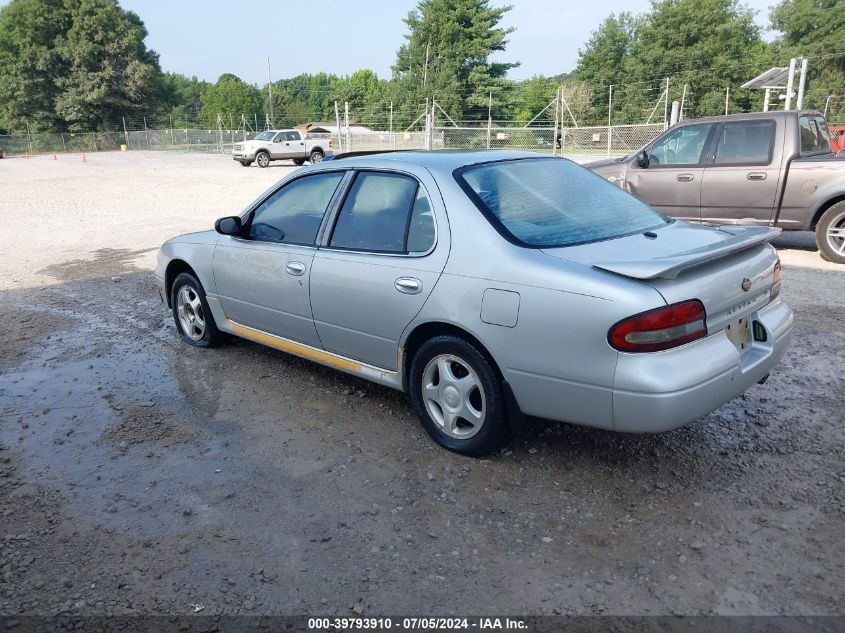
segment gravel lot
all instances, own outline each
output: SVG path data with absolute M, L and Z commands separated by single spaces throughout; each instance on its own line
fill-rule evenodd
M 222 155 L 111 153 L 0 161 L 0 220 L 4 246 L 0 266 L 0 483 L 0 614 L 186 614 L 202 605 L 204 614 L 686 614 L 842 614 L 845 568 L 845 268 L 822 262 L 808 234 L 779 237 L 785 296 L 797 313 L 794 346 L 769 381 L 686 428 L 656 436 L 626 436 L 542 421 L 529 422 L 506 452 L 482 461 L 461 458 L 436 447 L 423 433 L 403 395 L 245 341 L 207 352 L 182 345 L 153 288 L 151 272 L 159 243 L 174 234 L 209 227 L 216 218 L 239 210 L 293 167 L 243 168 Z

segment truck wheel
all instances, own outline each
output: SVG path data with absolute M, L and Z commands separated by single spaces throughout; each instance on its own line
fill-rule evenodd
M 256 155 L 255 159 L 260 168 L 266 168 L 270 163 L 270 156 L 268 152 L 264 151 L 259 151 Z
M 294 164 L 295 164 L 298 166 L 304 165 L 305 159 L 301 158 L 296 158 L 298 159 L 293 159 Z
M 821 217 L 816 227 L 816 242 L 822 258 L 835 263 L 845 264 L 845 200 L 830 207 Z
M 321 162 L 324 157 L 324 153 L 320 150 L 315 149 L 311 152 L 309 160 L 310 160 L 311 164 L 315 164 Z
M 242 160 L 244 161 L 239 161 L 242 166 L 244 167 L 248 167 L 251 165 L 252 161 L 246 160 Z

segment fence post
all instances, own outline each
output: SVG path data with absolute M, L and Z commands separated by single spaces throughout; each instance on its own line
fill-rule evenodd
M 67 153 L 66 152 L 66 146 L 65 142 L 64 135 L 62 132 L 61 135 L 63 148 L 63 152 Z
M 148 147 L 148 151 L 150 148 L 150 140 L 147 125 L 146 119 L 144 116 L 143 121 L 144 119 L 144 125 L 145 135 Z
M 670 78 L 666 76 L 666 82 L 664 104 L 664 130 L 668 128 L 668 110 L 669 86 Z
M 489 91 L 488 96 L 488 112 L 487 129 L 486 148 L 489 150 L 491 147 L 492 118 L 492 91 Z
M 391 149 L 395 149 L 395 138 L 393 132 L 393 101 L 390 102 L 389 123 L 389 132 L 391 140 Z
M 554 114 L 554 125 L 552 139 L 553 150 L 552 155 L 557 156 L 557 139 L 559 123 L 560 98 L 561 90 L 560 85 L 556 92 Z
M 607 138 L 607 156 L 610 156 L 611 152 L 612 144 L 612 126 L 611 128 L 612 120 L 612 83 L 609 87 L 608 108 L 608 115 Z
M 173 130 L 172 113 L 169 118 L 170 120 L 170 126 L 171 146 L 175 145 Z
M 336 118 L 337 133 L 338 139 L 338 152 L 343 154 L 343 145 L 341 133 L 341 128 L 340 123 L 338 101 L 334 101 L 334 106 Z
M 126 146 L 128 150 L 129 148 L 129 141 L 128 132 L 126 126 L 125 117 L 122 117 L 124 133 Z
M 345 118 L 345 143 L 347 152 L 351 151 L 351 138 L 349 120 L 349 106 L 348 102 L 344 102 Z
M 186 127 L 184 131 L 185 133 L 185 143 L 186 151 L 190 150 L 189 149 L 189 144 L 188 131 Z

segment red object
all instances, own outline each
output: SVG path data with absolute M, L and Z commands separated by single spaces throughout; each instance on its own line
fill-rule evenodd
M 832 150 L 834 153 L 845 150 L 845 126 L 827 126 L 831 134 L 831 142 Z
M 57 160 L 57 156 L 55 152 L 53 154 L 53 160 Z
M 612 327 L 608 334 L 608 342 L 617 350 L 629 352 L 653 352 L 673 348 L 703 337 L 707 335 L 706 314 L 703 304 L 698 300 L 690 300 L 651 310 L 625 319 Z

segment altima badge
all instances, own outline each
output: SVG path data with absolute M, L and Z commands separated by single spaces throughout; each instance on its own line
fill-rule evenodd
M 742 281 L 741 286 L 743 290 L 743 291 L 747 292 L 751 289 L 752 285 L 751 279 L 745 278 Z

